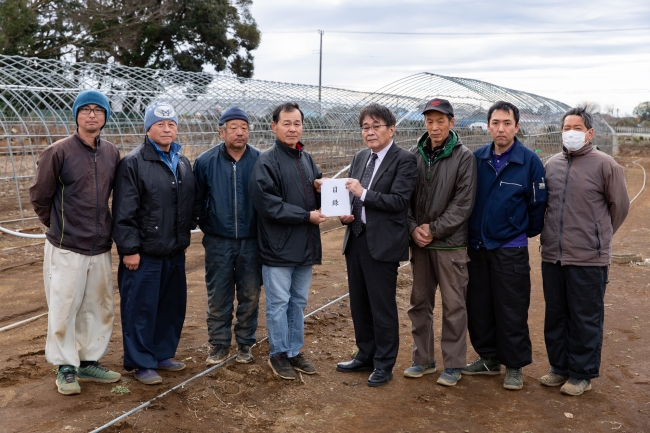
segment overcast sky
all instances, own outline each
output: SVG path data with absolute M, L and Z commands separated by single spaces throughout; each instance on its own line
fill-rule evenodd
M 650 1 L 640 0 L 515 1 L 365 0 L 254 0 L 251 11 L 262 33 L 262 41 L 255 54 L 255 79 L 318 85 L 319 29 L 325 31 L 323 39 L 323 85 L 354 90 L 373 91 L 402 78 L 422 72 L 476 79 L 556 99 L 571 105 L 586 101 L 595 101 L 603 107 L 613 104 L 621 116 L 632 111 L 639 102 L 650 100 Z M 408 35 L 335 33 L 338 32 L 406 32 L 483 33 L 479 35 Z M 526 32 L 563 32 L 597 30 L 599 32 L 526 34 Z M 635 31 L 604 31 L 600 30 L 643 28 Z

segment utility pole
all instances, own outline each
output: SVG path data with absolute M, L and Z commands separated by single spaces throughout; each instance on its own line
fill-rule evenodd
M 319 84 L 318 101 L 321 102 L 321 97 L 322 77 L 322 49 L 323 37 L 324 31 L 320 30 L 318 30 L 318 31 L 320 35 L 320 50 L 319 71 Z

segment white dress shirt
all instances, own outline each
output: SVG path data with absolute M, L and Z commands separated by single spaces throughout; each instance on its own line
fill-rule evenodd
M 391 143 L 383 149 L 377 153 L 377 160 L 376 160 L 372 176 L 369 185 L 372 185 L 372 182 L 377 171 L 388 151 L 393 144 L 392 140 Z M 363 206 L 361 216 L 362 221 L 365 225 L 366 221 L 365 206 Z M 364 189 L 360 198 L 362 202 L 365 200 L 367 189 Z M 370 162 L 371 158 L 369 158 L 368 163 Z

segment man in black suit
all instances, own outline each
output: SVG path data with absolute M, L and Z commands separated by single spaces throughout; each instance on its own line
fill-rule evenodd
M 353 158 L 349 171 L 350 178 L 346 184 L 352 202 L 352 214 L 339 217 L 342 223 L 348 225 L 343 244 L 343 253 L 346 257 L 350 298 L 350 305 L 355 331 L 356 344 L 359 350 L 352 361 L 338 363 L 336 369 L 341 372 L 372 371 L 367 383 L 370 387 L 385 385 L 392 377 L 392 370 L 397 357 L 399 341 L 398 314 L 396 302 L 396 287 L 399 262 L 408 259 L 408 246 L 407 213 L 410 199 L 415 189 L 417 180 L 417 164 L 415 155 L 399 147 L 393 142 L 396 120 L 388 108 L 374 103 L 362 109 L 359 118 L 363 139 L 368 149 L 358 152 Z

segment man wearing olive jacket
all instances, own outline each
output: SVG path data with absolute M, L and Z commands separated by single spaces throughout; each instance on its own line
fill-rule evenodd
M 474 203 L 477 173 L 476 162 L 472 152 L 464 146 L 458 134 L 452 129 L 455 123 L 453 108 L 448 100 L 436 98 L 428 102 L 423 109 L 427 131 L 411 151 L 417 158 L 418 183 L 408 214 L 408 229 L 412 240 L 411 251 L 413 282 L 408 313 L 412 323 L 413 346 L 412 351 L 413 365 L 405 370 L 404 376 L 415 378 L 436 372 L 434 353 L 433 313 L 436 287 L 440 287 L 442 306 L 442 331 L 440 342 L 445 369 L 438 379 L 438 383 L 445 386 L 454 386 L 461 377 L 461 368 L 466 366 L 466 343 L 467 323 L 466 294 L 468 281 L 467 254 L 468 222 Z
M 135 370 L 134 377 L 142 383 L 149 385 L 161 383 L 162 379 L 154 370 L 178 371 L 186 368 L 183 363 L 173 361 L 184 322 L 187 296 L 187 287 L 185 269 L 185 250 L 190 244 L 195 181 L 189 161 L 180 153 L 181 145 L 176 143 L 178 116 L 169 104 L 155 102 L 146 109 L 144 142 L 123 158 L 118 167 L 113 204 L 114 227 L 113 236 L 120 258 L 118 281 L 121 298 L 121 315 L 124 350 L 124 368 L 128 371 Z
M 543 287 L 546 305 L 545 324 L 545 340 L 551 371 L 539 380 L 546 386 L 562 386 L 561 393 L 578 396 L 591 388 L 591 379 L 598 377 L 603 336 L 604 298 L 611 255 L 612 237 L 626 218 L 629 208 L 629 200 L 623 171 L 613 158 L 595 149 L 590 141 L 594 134 L 592 116 L 583 108 L 572 108 L 562 118 L 564 151 L 550 158 L 546 165 L 548 200 L 544 226 L 540 239 L 541 245 Z

